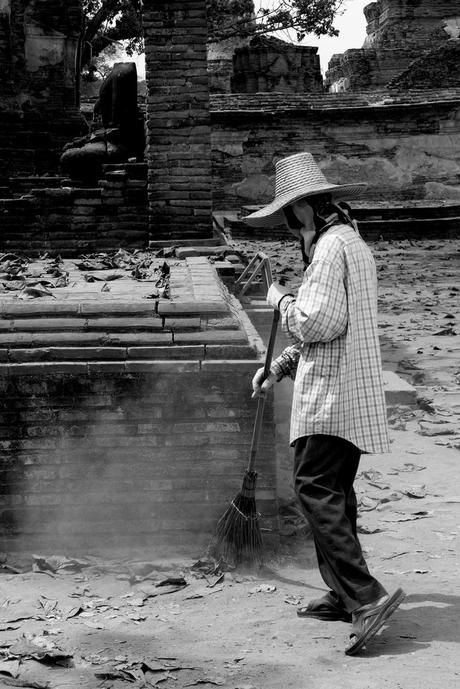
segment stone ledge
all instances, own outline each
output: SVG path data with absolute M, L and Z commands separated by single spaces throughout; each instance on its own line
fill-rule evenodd
M 229 312 L 229 305 L 222 299 L 216 299 L 212 301 L 178 301 L 178 302 L 163 300 L 160 299 L 158 303 L 158 314 L 162 316 L 195 315 L 214 313 L 225 313 Z
M 417 392 L 415 388 L 392 371 L 384 370 L 383 373 L 383 377 L 385 396 L 387 406 L 404 405 L 408 405 L 412 406 L 417 404 Z
M 0 363 L 0 379 L 20 375 L 27 375 L 40 376 L 57 374 L 80 375 L 88 375 L 92 373 L 114 373 L 118 374 L 141 373 L 169 373 L 174 374 L 186 372 L 195 373 L 210 373 L 214 372 L 231 373 L 254 373 L 262 362 L 256 359 L 212 360 L 150 359 L 133 360 L 122 361 L 33 361 L 21 363 Z

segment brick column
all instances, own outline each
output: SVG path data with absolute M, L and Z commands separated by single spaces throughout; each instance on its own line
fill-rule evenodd
M 148 184 L 151 235 L 152 239 L 207 237 L 212 236 L 211 201 L 211 156 L 209 102 L 206 50 L 207 29 L 206 18 L 206 0 L 144 0 L 143 20 L 144 28 L 148 92 L 148 138 L 147 151 L 149 171 Z

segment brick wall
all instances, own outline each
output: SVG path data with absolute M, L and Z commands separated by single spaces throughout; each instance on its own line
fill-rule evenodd
M 212 234 L 211 211 L 211 168 L 209 102 L 206 45 L 207 32 L 205 0 L 189 0 L 186 4 L 179 0 L 147 0 L 143 6 L 148 92 L 147 118 L 148 124 L 149 205 L 155 238 L 196 236 L 207 237 Z
M 288 102 L 283 94 L 215 95 L 211 96 L 212 112 L 212 138 L 214 181 L 214 209 L 235 209 L 245 205 L 266 203 L 273 198 L 275 162 L 281 158 L 302 150 L 310 150 L 331 182 L 366 181 L 369 186 L 364 198 L 369 201 L 392 199 L 392 203 L 411 199 L 445 200 L 458 199 L 460 195 L 459 177 L 460 168 L 456 151 L 460 145 L 460 128 L 459 123 L 460 93 L 453 89 L 444 91 L 426 91 L 399 93 L 379 92 L 373 93 L 317 95 L 313 94 L 290 96 Z
M 14 179 L 15 187 L 30 192 L 23 197 L 0 200 L 0 215 L 1 223 L 0 246 L 3 251 L 22 251 L 34 255 L 49 251 L 67 256 L 96 251 L 109 251 L 118 247 L 133 248 L 145 247 L 149 241 L 148 222 L 146 166 L 142 164 L 127 164 L 123 166 L 105 166 L 105 173 L 97 188 L 37 188 L 27 189 L 27 184 L 37 185 L 38 180 Z M 41 178 L 41 183 L 45 185 L 50 178 Z M 63 181 L 56 178 L 57 185 Z
M 235 93 L 277 92 L 296 93 L 322 91 L 323 87 L 318 51 L 316 47 L 293 45 L 272 37 L 258 37 L 251 40 L 249 45 L 237 48 L 233 60 L 233 76 L 231 82 L 231 90 Z
M 446 20 L 460 18 L 460 0 L 416 0 L 380 0 L 365 6 L 364 11 L 368 22 L 367 29 L 367 37 L 362 49 L 349 50 L 342 54 L 333 56 L 326 74 L 326 86 L 335 91 L 351 90 L 356 91 L 371 88 L 382 88 L 408 68 L 411 63 L 425 53 L 446 43 L 449 36 L 445 29 Z M 425 82 L 424 87 L 449 87 L 450 69 L 446 63 L 443 71 L 438 73 L 437 77 Z
M 284 94 L 211 94 L 213 177 L 213 207 L 215 211 L 240 209 L 244 205 L 262 204 L 272 199 L 275 163 L 280 158 L 301 150 L 311 150 L 332 182 L 367 180 L 369 187 L 363 198 L 369 204 L 391 200 L 391 205 L 422 200 L 429 204 L 457 202 L 460 197 L 458 178 L 460 171 L 456 151 L 460 143 L 459 109 L 460 93 L 458 89 L 432 91 L 387 91 L 340 94 L 291 94 L 287 103 Z M 53 251 L 72 256 L 85 251 L 109 250 L 121 246 L 136 248 L 145 245 L 148 239 L 187 239 L 189 232 L 179 221 L 171 235 L 162 235 L 162 224 L 148 223 L 146 164 L 128 164 L 123 166 L 105 166 L 107 174 L 97 189 L 61 189 L 62 178 L 14 178 L 11 189 L 14 197 L 0 200 L 0 247 L 4 250 L 35 252 Z M 194 178 L 182 176 L 183 195 L 199 196 Z M 455 219 L 439 225 L 439 236 L 449 236 L 454 227 Z M 380 228 L 368 226 L 369 236 L 381 236 Z M 419 231 L 433 233 L 434 228 L 419 224 Z M 396 224 L 391 232 L 407 231 L 406 227 L 397 229 Z M 42 187 L 58 185 L 49 191 Z
M 2 550 L 23 549 L 60 551 L 153 547 L 156 554 L 184 552 L 202 555 L 218 518 L 240 487 L 248 456 L 255 404 L 250 399 L 250 375 L 255 367 L 219 363 L 201 372 L 190 363 L 172 362 L 168 365 L 138 364 L 136 372 L 122 374 L 110 371 L 117 365 L 80 362 L 63 365 L 19 365 L 1 366 L 0 499 Z M 274 492 L 275 472 L 271 407 L 268 403 L 262 438 L 258 501 L 265 527 L 273 527 L 276 521 Z
M 260 364 L 262 343 L 236 300 L 230 296 L 206 258 L 191 258 L 171 263 L 171 299 L 144 299 L 153 287 L 134 280 L 117 280 L 121 293 L 92 291 L 72 270 L 72 284 L 55 291 L 57 297 L 25 302 L 3 294 L 0 303 L 0 550 L 43 550 L 51 552 L 153 548 L 156 555 L 186 553 L 196 557 L 203 554 L 217 521 L 240 487 L 248 459 L 256 404 L 251 398 L 251 379 Z M 259 457 L 258 506 L 263 516 L 263 526 L 277 532 L 276 470 L 272 400 L 267 403 Z
M 65 142 L 83 131 L 82 119 L 76 108 L 75 87 L 75 52 L 81 24 L 81 9 L 79 0 L 67 0 L 64 4 L 59 0 L 9 0 L 9 13 L 0 14 L 0 178 L 14 174 L 43 174 L 57 167 L 60 151 Z

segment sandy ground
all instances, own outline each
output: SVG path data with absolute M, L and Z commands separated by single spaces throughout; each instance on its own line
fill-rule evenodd
M 284 538 L 281 553 L 258 572 L 229 572 L 220 577 L 207 568 L 192 569 L 193 562 L 158 563 L 152 553 L 145 553 L 145 563 L 90 560 L 79 570 L 12 573 L 7 567 L 27 564 L 9 557 L 0 577 L 0 685 L 54 688 L 156 686 L 167 688 L 221 686 L 227 689 L 385 689 L 448 689 L 460 686 L 458 648 L 460 637 L 460 594 L 458 589 L 460 512 L 459 468 L 460 456 L 460 361 L 459 286 L 460 241 L 374 243 L 380 279 L 380 321 L 385 340 L 383 346 L 384 363 L 415 383 L 421 400 L 419 409 L 395 408 L 390 413 L 392 454 L 364 457 L 356 487 L 360 503 L 360 532 L 370 568 L 390 591 L 401 585 L 409 595 L 386 627 L 360 656 L 349 658 L 343 654 L 350 626 L 340 622 L 307 621 L 296 617 L 296 607 L 324 591 L 305 529 L 296 527 Z M 294 246 L 278 242 L 262 246 L 273 258 L 277 273 L 298 282 L 300 271 Z M 171 576 L 184 578 L 186 585 L 160 587 L 153 585 Z M 49 663 L 36 660 L 48 648 Z M 70 656 L 59 660 L 58 647 Z M 245 242 L 245 250 L 254 250 L 254 244 Z

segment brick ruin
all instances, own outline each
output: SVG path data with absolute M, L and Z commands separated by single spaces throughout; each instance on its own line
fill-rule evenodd
M 326 76 L 326 88 L 332 91 L 360 91 L 385 87 L 394 83 L 401 87 L 428 88 L 438 85 L 459 85 L 458 76 L 452 75 L 448 63 L 443 64 L 440 71 L 441 83 L 430 70 L 440 57 L 439 51 L 453 52 L 458 57 L 458 47 L 446 47 L 450 41 L 457 41 L 460 34 L 460 0 L 379 0 L 366 6 L 364 10 L 367 21 L 367 38 L 362 48 L 349 50 L 341 55 L 336 55 L 331 59 Z M 410 81 L 409 74 L 414 69 L 420 74 L 416 80 Z M 421 78 L 420 67 L 426 63 L 425 78 Z M 398 82 L 398 78 L 405 72 L 405 82 Z
M 181 0 L 147 0 L 143 6 L 148 95 L 147 100 L 148 143 L 147 156 L 149 170 L 148 197 L 155 239 L 194 236 L 210 237 L 212 233 L 211 213 L 212 187 L 209 100 L 207 69 L 207 34 L 206 3 L 202 0 L 189 0 L 186 10 Z
M 45 549 L 154 546 L 157 553 L 193 550 L 205 546 L 216 520 L 240 486 L 250 440 L 254 406 L 250 399 L 250 376 L 260 364 L 263 346 L 239 301 L 230 294 L 213 264 L 182 252 L 171 265 L 171 298 L 153 297 L 128 280 L 117 281 L 107 289 L 83 284 L 79 276 L 67 290 L 34 301 L 22 301 L 7 293 L 0 300 L 0 382 L 3 403 L 0 429 L 2 534 L 4 549 L 38 547 Z M 206 54 L 206 0 L 161 0 L 144 0 L 148 92 L 147 101 L 148 145 L 145 162 L 105 166 L 96 188 L 71 187 L 60 175 L 40 177 L 41 144 L 50 143 L 50 128 L 37 112 L 56 113 L 56 132 L 79 121 L 69 74 L 62 68 L 75 49 L 74 23 L 68 40 L 52 33 L 53 64 L 37 68 L 45 41 L 42 27 L 22 57 L 21 77 L 9 84 L 2 148 L 9 155 L 8 172 L 16 168 L 5 132 L 17 148 L 19 164 L 0 201 L 0 250 L 25 252 L 30 256 L 61 253 L 68 260 L 85 252 L 192 244 L 213 243 L 211 210 L 228 212 L 265 202 L 272 197 L 274 165 L 278 159 L 302 148 L 313 151 L 330 180 L 368 180 L 368 216 L 363 209 L 363 235 L 377 239 L 385 228 L 386 237 L 417 236 L 421 229 L 432 236 L 455 236 L 460 212 L 459 164 L 456 155 L 460 141 L 460 89 L 443 89 L 443 81 L 424 91 L 384 89 L 345 93 L 209 93 Z M 258 500 L 267 527 L 277 534 L 276 463 L 272 407 L 268 404 Z M 6 41 L 23 2 L 0 0 L 0 55 L 2 69 L 14 67 Z M 29 11 L 51 9 L 68 20 L 77 3 L 29 2 Z M 53 90 L 43 91 L 45 75 L 55 75 Z M 382 212 L 372 206 L 390 198 L 393 205 Z M 31 64 L 37 81 L 25 77 Z M 20 103 L 23 119 L 13 109 Z M 221 271 L 234 269 L 223 261 Z M 413 214 L 406 223 L 405 207 Z
M 256 37 L 251 40 L 247 46 L 238 47 L 234 52 L 231 82 L 231 92 L 236 93 L 278 92 L 294 94 L 306 92 L 319 92 L 323 90 L 323 84 L 318 53 L 318 49 L 314 47 L 292 45 L 272 37 Z
M 64 4 L 59 0 L 0 0 L 0 186 L 5 186 L 8 174 L 44 174 L 55 168 L 60 150 L 65 142 L 82 132 L 82 119 L 78 110 L 75 88 L 75 54 L 82 20 L 79 0 L 67 0 Z
M 248 457 L 255 408 L 249 381 L 261 362 L 263 344 L 238 300 L 232 296 L 207 257 L 189 256 L 183 250 L 168 267 L 169 295 L 159 293 L 154 284 L 125 277 L 105 285 L 85 278 L 67 258 L 62 265 L 70 276 L 69 283 L 36 300 L 22 300 L 8 289 L 0 298 L 0 387 L 2 391 L 0 433 L 0 502 L 2 550 L 32 550 L 72 552 L 154 549 L 155 556 L 204 553 L 218 519 L 241 484 Z M 163 247 L 187 236 L 211 240 L 211 160 L 209 100 L 206 69 L 205 0 L 189 2 L 185 12 L 181 1 L 144 2 L 147 57 L 162 65 L 162 70 L 149 70 L 147 165 L 104 166 L 104 177 L 95 189 L 64 186 L 62 178 L 16 178 L 9 198 L 0 202 L 3 247 L 40 255 L 44 246 L 69 258 L 82 251 L 148 244 L 149 212 L 153 240 Z M 276 463 L 272 404 L 268 400 L 261 449 L 265 461 L 258 485 L 258 503 L 264 526 L 277 539 Z M 41 258 L 30 266 L 32 271 L 43 271 L 49 259 Z M 136 236 L 136 221 L 145 235 Z

